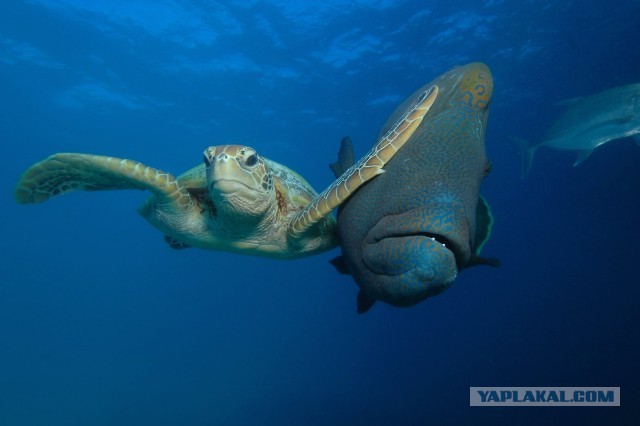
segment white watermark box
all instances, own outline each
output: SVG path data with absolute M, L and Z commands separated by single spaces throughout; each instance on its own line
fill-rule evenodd
M 620 387 L 470 387 L 470 406 L 620 406 Z

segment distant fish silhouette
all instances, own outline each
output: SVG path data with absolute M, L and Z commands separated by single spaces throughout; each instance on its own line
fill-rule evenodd
M 542 145 L 557 150 L 574 151 L 579 154 L 574 166 L 579 165 L 590 155 L 595 148 L 610 141 L 633 136 L 640 133 L 640 83 L 612 88 L 588 97 L 580 98 L 571 101 L 568 108 L 551 127 L 544 141 L 533 146 L 523 139 L 519 138 L 510 139 L 524 151 L 522 177 L 526 176 L 530 168 L 536 149 Z M 634 140 L 640 145 L 640 139 L 637 135 Z

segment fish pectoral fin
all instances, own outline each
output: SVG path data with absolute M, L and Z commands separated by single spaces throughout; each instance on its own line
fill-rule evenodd
M 338 256 L 329 261 L 334 267 L 338 273 L 345 275 L 351 275 L 348 269 L 343 257 L 342 256 Z
M 573 165 L 573 167 L 575 167 L 582 163 L 584 161 L 590 156 L 593 151 L 594 150 L 582 150 L 578 152 L 578 157 L 577 159 Z
M 362 314 L 367 312 L 375 303 L 376 299 L 368 295 L 361 290 L 357 294 L 357 310 L 358 314 Z
M 491 235 L 494 219 L 489 205 L 485 198 L 480 195 L 478 201 L 476 212 L 476 230 L 474 238 L 474 246 L 472 250 L 472 254 L 479 255 L 482 249 L 489 239 Z
M 501 264 L 500 260 L 496 258 L 487 258 L 472 254 L 470 258 L 469 263 L 467 267 L 482 265 L 495 267 L 499 267 Z

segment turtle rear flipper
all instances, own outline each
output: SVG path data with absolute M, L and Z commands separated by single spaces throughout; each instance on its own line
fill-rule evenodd
M 191 198 L 187 190 L 180 185 L 174 176 L 132 160 L 86 154 L 68 153 L 60 153 L 51 156 L 44 160 L 30 167 L 23 175 L 15 189 L 14 196 L 18 203 L 25 204 L 41 203 L 53 197 L 70 192 L 81 190 L 91 191 L 125 189 L 132 189 L 149 190 L 157 197 L 159 202 L 183 206 L 191 205 Z
M 189 248 L 191 247 L 190 245 L 183 242 L 173 237 L 166 235 L 164 237 L 165 242 L 169 245 L 170 248 L 178 250 Z
M 408 111 L 378 142 L 366 155 L 353 165 L 308 205 L 297 213 L 288 228 L 288 236 L 295 241 L 304 238 L 306 231 L 312 226 L 323 218 L 344 201 L 359 187 L 374 177 L 384 172 L 383 167 L 391 159 L 413 134 L 435 101 L 438 93 L 438 86 L 434 85 L 428 90 L 421 94 L 415 104 Z M 336 165 L 332 170 L 338 171 L 341 165 Z

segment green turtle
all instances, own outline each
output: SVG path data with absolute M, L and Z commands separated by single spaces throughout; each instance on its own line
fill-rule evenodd
M 24 173 L 15 190 L 15 199 L 22 204 L 39 203 L 56 196 L 78 190 L 146 189 L 152 192 L 152 196 L 139 208 L 139 213 L 149 222 L 164 233 L 166 242 L 173 248 L 195 247 L 276 258 L 296 258 L 318 253 L 337 246 L 336 223 L 330 212 L 362 184 L 383 172 L 382 168 L 408 140 L 436 99 L 438 88 L 434 86 L 425 92 L 391 130 L 381 137 L 371 151 L 319 195 L 299 174 L 284 166 L 259 155 L 252 147 L 233 145 L 213 146 L 204 150 L 204 162 L 176 178 L 170 174 L 132 160 L 78 153 L 58 153 L 32 166 Z

